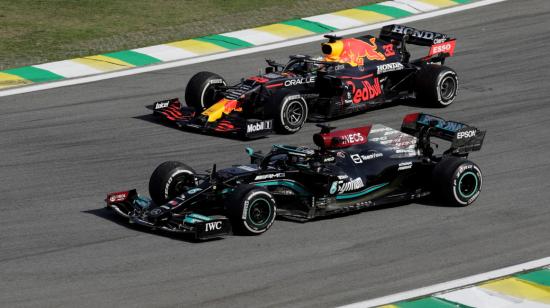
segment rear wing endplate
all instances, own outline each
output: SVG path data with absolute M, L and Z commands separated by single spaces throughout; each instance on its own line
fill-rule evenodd
M 486 132 L 482 131 L 475 127 L 459 122 L 453 121 L 449 121 L 439 117 L 422 113 L 413 113 L 405 116 L 402 123 L 401 131 L 418 137 L 422 130 L 428 130 L 430 136 L 432 136 L 452 142 L 450 151 L 454 154 L 462 155 L 473 151 L 477 151 L 481 149 Z

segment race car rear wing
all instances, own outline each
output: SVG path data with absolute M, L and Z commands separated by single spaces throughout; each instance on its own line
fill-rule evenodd
M 481 149 L 486 132 L 472 126 L 458 122 L 445 120 L 439 117 L 422 113 L 412 113 L 405 116 L 402 123 L 401 131 L 421 138 L 421 134 L 427 134 L 428 137 L 431 136 L 446 140 L 451 142 L 451 147 L 449 151 L 454 154 L 463 155 L 473 151 L 477 151 Z
M 455 39 L 451 38 L 446 34 L 429 31 L 425 30 L 421 30 L 406 26 L 402 25 L 398 25 L 394 24 L 385 26 L 381 29 L 379 37 L 384 40 L 389 41 L 393 40 L 402 41 L 405 36 L 407 36 L 405 43 L 423 46 L 430 46 L 441 43 L 453 40 Z

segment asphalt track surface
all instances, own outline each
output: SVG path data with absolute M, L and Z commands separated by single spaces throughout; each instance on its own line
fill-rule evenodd
M 135 188 L 146 194 L 148 177 L 157 164 L 166 160 L 182 160 L 202 171 L 215 162 L 222 166 L 248 161 L 243 151 L 246 144 L 267 151 L 272 143 L 309 144 L 316 129 L 311 123 L 296 135 L 271 137 L 249 143 L 183 132 L 147 121 L 144 106 L 156 100 L 183 95 L 183 87 L 194 72 L 202 70 L 216 71 L 231 81 L 256 72 L 266 56 L 283 61 L 289 53 L 319 54 L 319 43 L 98 82 L 0 98 L 0 197 L 0 307 L 35 306 L 185 306 L 300 307 L 340 305 L 476 274 L 550 255 L 550 185 L 547 177 L 550 172 L 550 101 L 548 46 L 550 39 L 550 1 L 530 0 L 507 2 L 417 22 L 412 25 L 455 35 L 458 39 L 457 54 L 447 63 L 459 73 L 461 82 L 458 100 L 445 110 L 423 110 L 468 123 L 488 130 L 483 150 L 470 156 L 484 171 L 484 189 L 476 204 L 467 208 L 452 208 L 420 203 L 374 210 L 305 224 L 278 220 L 266 234 L 254 237 L 231 236 L 221 240 L 193 243 L 184 238 L 135 230 L 103 209 L 103 199 L 108 191 Z M 376 122 L 398 127 L 403 114 L 420 109 L 414 106 L 395 106 L 332 122 L 341 128 Z

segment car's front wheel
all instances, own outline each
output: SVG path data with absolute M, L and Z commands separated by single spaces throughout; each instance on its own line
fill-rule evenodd
M 231 221 L 234 232 L 247 235 L 258 235 L 267 231 L 271 226 L 275 220 L 276 214 L 276 204 L 274 198 L 266 189 L 251 185 L 241 185 L 232 192 L 230 197 L 226 201 L 226 210 Z
M 208 108 L 222 98 L 220 90 L 220 86 L 226 86 L 226 81 L 220 76 L 214 73 L 208 72 L 200 72 L 194 75 L 189 81 L 185 90 L 185 101 L 188 106 L 195 108 L 195 110 L 200 111 Z
M 268 111 L 268 115 L 273 117 L 274 123 L 274 128 L 278 133 L 287 134 L 291 134 L 300 130 L 304 124 L 308 116 L 308 106 L 304 98 L 298 92 L 281 90 L 276 93 L 269 99 L 267 107 Z
M 155 169 L 150 178 L 149 185 L 149 191 L 151 198 L 155 204 L 159 206 L 164 204 L 181 194 L 187 188 L 195 186 L 195 171 L 190 167 L 183 163 L 176 161 L 168 161 L 161 164 Z

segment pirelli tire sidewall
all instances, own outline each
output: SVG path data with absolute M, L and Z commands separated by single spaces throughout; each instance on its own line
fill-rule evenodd
M 175 161 L 168 161 L 159 165 L 153 172 L 150 178 L 149 185 L 149 193 L 153 202 L 157 205 L 162 205 L 166 203 L 182 193 L 183 184 L 187 184 L 184 186 L 190 186 L 194 185 L 195 178 L 194 177 L 195 172 L 192 168 L 181 162 Z
M 443 200 L 450 202 L 451 205 L 460 206 L 467 206 L 473 203 L 479 196 L 482 189 L 483 181 L 482 173 L 479 167 L 474 163 L 468 160 L 461 158 L 452 157 L 444 159 L 435 166 L 433 182 L 437 193 Z
M 282 134 L 292 134 L 298 132 L 302 127 L 306 121 L 308 116 L 308 105 L 306 101 L 298 92 L 281 90 L 273 95 L 268 103 L 269 116 L 273 117 L 275 131 Z
M 274 198 L 266 189 L 252 185 L 242 185 L 235 190 L 226 202 L 226 210 L 231 221 L 234 232 L 238 234 L 247 235 L 258 235 L 264 233 L 271 227 L 275 220 L 276 214 L 276 203 Z
M 437 107 L 441 108 L 446 107 L 453 103 L 458 93 L 459 82 L 457 73 L 449 67 L 431 64 L 422 67 L 416 78 L 415 92 L 417 101 L 422 104 L 432 107 Z
M 204 71 L 195 74 L 189 81 L 185 90 L 185 101 L 188 106 L 195 108 L 195 110 L 201 111 L 206 109 L 222 98 L 222 94 L 216 90 L 218 87 L 227 85 L 226 81 L 219 75 L 211 72 Z

